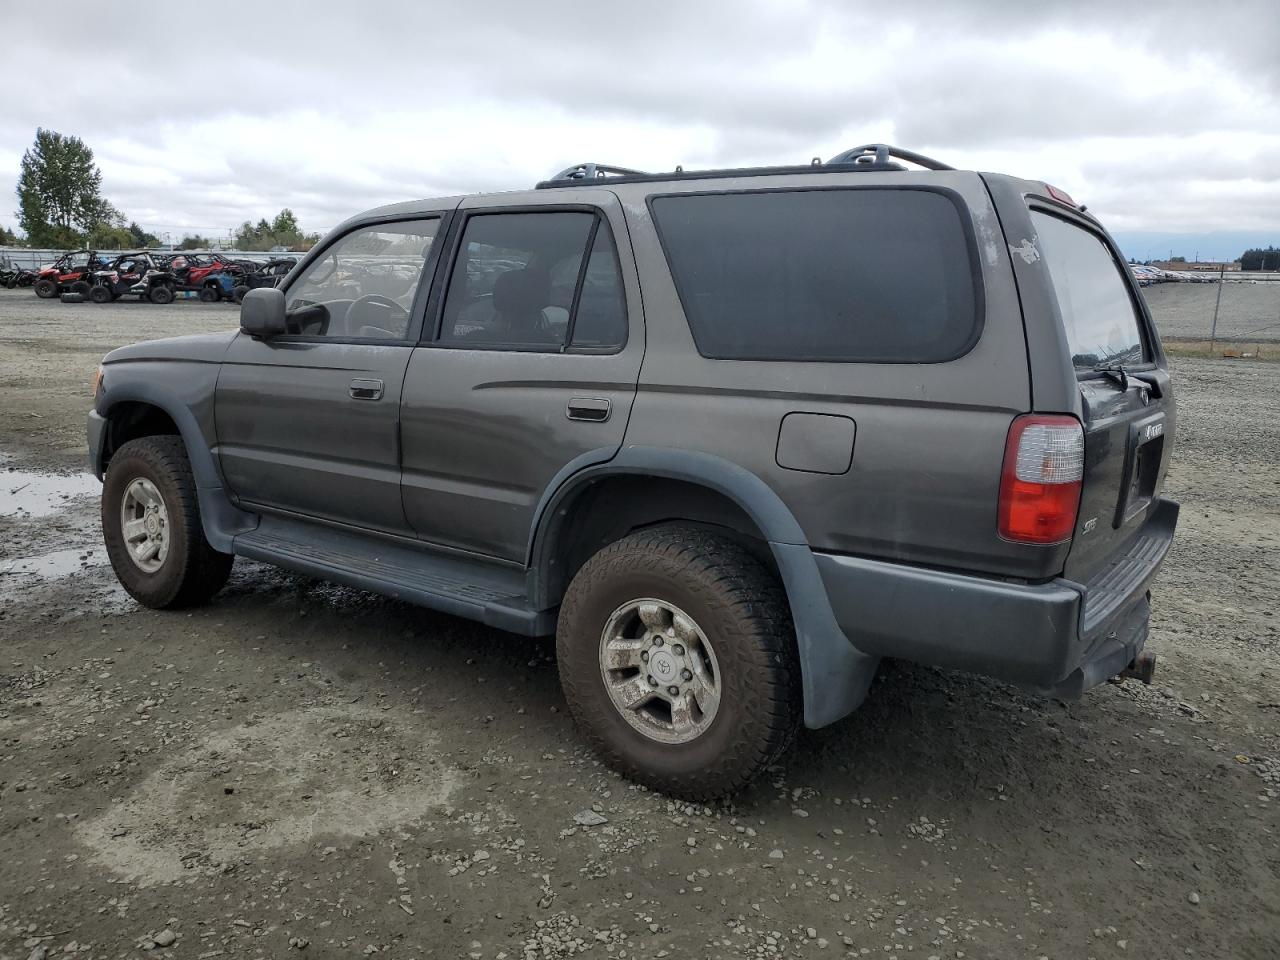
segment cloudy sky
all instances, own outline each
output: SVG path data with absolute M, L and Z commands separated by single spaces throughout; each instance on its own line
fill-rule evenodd
M 0 223 L 15 227 L 18 164 L 38 125 L 80 136 L 94 149 L 108 199 L 156 233 L 226 235 L 237 223 L 292 207 L 306 229 L 324 230 L 361 208 L 405 198 L 524 187 L 570 163 L 591 159 L 648 169 L 802 162 L 868 141 L 894 142 L 960 166 L 1050 180 L 1086 203 L 1115 231 L 1138 237 L 1224 232 L 1280 238 L 1280 17 L 1275 0 L 1135 4 L 1125 0 L 1037 3 L 986 0 L 871 4 L 815 0 L 648 0 L 640 4 L 505 0 L 241 4 L 224 0 L 133 19 L 124 8 L 69 2 L 59 4 L 59 23 L 101 24 L 102 29 L 51 29 L 39 3 L 8 11 L 0 38 L 5 79 L 0 130 Z

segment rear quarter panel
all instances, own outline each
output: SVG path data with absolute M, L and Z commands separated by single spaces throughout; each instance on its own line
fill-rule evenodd
M 1033 548 L 1001 541 L 996 532 L 996 508 L 1004 446 L 1011 418 L 1029 409 L 1030 391 L 1026 344 L 1009 251 L 985 186 L 976 174 L 955 172 L 918 175 L 907 173 L 824 174 L 812 177 L 757 177 L 614 187 L 624 204 L 643 287 L 649 341 L 626 443 L 707 451 L 741 465 L 766 481 L 789 507 L 814 549 L 1019 576 L 1049 576 L 1061 569 L 1063 548 Z M 712 360 L 698 354 L 645 199 L 648 194 L 733 190 L 922 186 L 953 190 L 970 210 L 986 307 L 982 333 L 975 346 L 959 359 L 937 364 L 889 364 Z M 808 473 L 779 466 L 776 457 L 780 423 L 788 414 L 799 412 L 845 416 L 857 423 L 850 470 L 840 475 Z

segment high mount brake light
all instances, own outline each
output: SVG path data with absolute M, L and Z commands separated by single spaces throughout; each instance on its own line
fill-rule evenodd
M 998 529 L 1001 537 L 1011 541 L 1036 544 L 1054 544 L 1070 539 L 1076 522 L 1083 476 L 1084 440 L 1081 424 L 1073 417 L 1029 414 L 1016 418 L 1011 425 L 1006 445 L 999 496 Z
M 1071 196 L 1064 191 L 1052 185 L 1045 184 L 1046 189 L 1051 198 L 1074 208 L 1078 206 Z

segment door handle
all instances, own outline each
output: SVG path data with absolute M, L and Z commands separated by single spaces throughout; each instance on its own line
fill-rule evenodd
M 378 379 L 362 379 L 358 378 L 352 380 L 349 389 L 350 398 L 361 400 L 380 400 L 383 396 L 384 388 L 383 381 Z
M 567 419 L 594 422 L 603 422 L 608 420 L 611 414 L 611 403 L 610 399 L 598 398 L 576 397 L 569 401 L 566 412 Z

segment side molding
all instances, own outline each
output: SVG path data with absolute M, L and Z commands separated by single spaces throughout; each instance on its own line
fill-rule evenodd
M 859 652 L 838 626 L 812 551 L 791 511 L 762 479 L 739 465 L 708 453 L 627 445 L 611 459 L 601 460 L 593 450 L 565 468 L 545 493 L 535 517 L 528 550 L 530 599 L 536 604 L 554 604 L 558 598 L 544 597 L 556 524 L 563 519 L 571 500 L 589 485 L 613 475 L 638 475 L 685 481 L 711 489 L 738 505 L 764 534 L 781 573 L 795 625 L 801 666 L 805 725 L 812 728 L 828 725 L 847 715 L 864 700 L 880 658 Z

